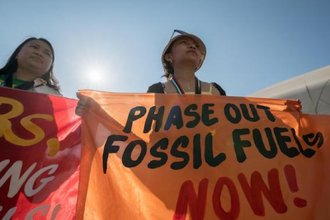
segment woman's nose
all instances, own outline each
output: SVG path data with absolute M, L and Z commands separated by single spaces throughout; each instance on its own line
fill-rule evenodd
M 42 54 L 42 53 L 37 50 L 33 52 L 40 57 L 44 56 Z
M 195 44 L 191 44 L 190 43 L 189 48 L 194 49 L 196 49 L 196 45 Z

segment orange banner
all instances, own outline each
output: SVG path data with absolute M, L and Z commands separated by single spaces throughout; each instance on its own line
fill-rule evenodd
M 251 98 L 190 95 L 119 94 L 91 91 L 81 91 L 87 104 L 82 117 L 83 129 L 80 189 L 77 219 L 248 219 L 330 219 L 330 163 L 330 115 L 305 115 L 299 111 L 301 107 L 299 101 Z

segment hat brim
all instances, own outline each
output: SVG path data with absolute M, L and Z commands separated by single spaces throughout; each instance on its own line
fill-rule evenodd
M 194 35 L 190 34 L 182 34 L 174 37 L 170 40 L 164 49 L 162 53 L 161 60 L 161 61 L 163 65 L 164 71 L 165 69 L 165 53 L 166 55 L 169 49 L 175 41 L 183 37 L 188 37 L 192 39 L 198 44 L 199 48 L 200 51 L 202 55 L 201 60 L 196 69 L 196 71 L 199 70 L 203 63 L 205 59 L 206 55 L 206 49 L 205 45 L 201 39 Z

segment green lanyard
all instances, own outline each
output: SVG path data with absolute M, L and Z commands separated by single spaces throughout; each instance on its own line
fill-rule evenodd
M 34 86 L 34 82 L 32 81 L 30 82 L 21 80 L 14 78 L 12 74 L 10 74 L 5 75 L 0 75 L 0 86 L 25 90 L 28 90 Z
M 179 83 L 174 76 L 173 76 L 170 81 L 171 81 L 171 82 L 176 89 L 178 94 L 185 94 L 184 91 Z M 195 77 L 195 94 L 201 94 L 201 81 Z

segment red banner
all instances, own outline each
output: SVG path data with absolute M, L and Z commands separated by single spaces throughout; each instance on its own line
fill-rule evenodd
M 76 116 L 74 112 L 77 101 L 60 97 L 4 88 L 0 88 L 0 219 L 75 219 L 81 151 L 80 136 L 80 118 Z

